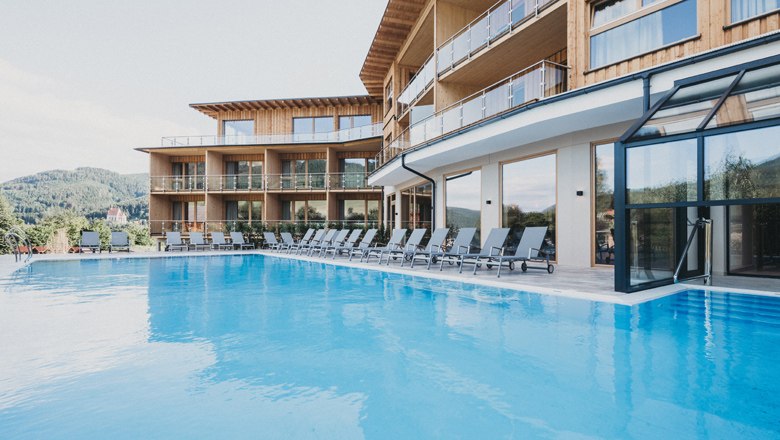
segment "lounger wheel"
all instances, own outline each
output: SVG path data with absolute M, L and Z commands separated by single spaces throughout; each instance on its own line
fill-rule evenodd
M 522 272 L 526 272 L 528 268 L 527 264 L 524 261 L 521 265 L 521 268 Z
M 434 256 L 433 258 L 432 256 L 432 261 L 431 259 L 432 264 L 436 264 L 438 262 L 438 258 Z
M 549 265 L 549 263 L 547 267 L 547 271 L 550 275 L 551 274 L 553 273 L 555 269 L 553 265 Z
M 493 267 L 493 265 L 492 264 L 488 264 L 486 265 L 488 269 L 492 269 Z
M 510 261 L 508 265 L 508 266 L 511 272 L 512 271 L 515 269 L 515 263 L 512 261 Z
M 481 267 L 481 263 L 476 263 L 476 267 L 478 268 Z

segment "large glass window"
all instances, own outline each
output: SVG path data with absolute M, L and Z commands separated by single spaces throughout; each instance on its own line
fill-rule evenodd
M 431 183 L 424 184 L 411 187 L 402 191 L 401 218 L 401 224 L 395 227 L 399 227 L 412 229 L 417 228 L 431 228 L 432 202 L 432 190 L 433 188 Z
M 477 228 L 477 232 L 471 245 L 480 247 L 481 205 L 481 170 L 474 170 L 446 177 L 445 197 L 446 211 L 446 224 L 454 235 L 460 228 L 473 227 Z
M 746 72 L 707 125 L 706 129 L 762 120 L 780 116 L 780 64 L 769 67 Z
M 282 160 L 282 166 L 281 187 L 285 189 L 302 189 L 306 188 L 319 189 L 325 188 L 326 159 L 300 159 L 298 160 Z
M 752 17 L 759 16 L 780 8 L 780 1 L 776 0 L 731 0 L 731 22 L 734 23 L 746 20 Z
M 614 208 L 614 143 L 596 145 L 594 149 L 594 187 L 595 209 L 594 229 L 595 245 L 595 256 L 594 263 L 599 264 L 610 265 L 614 264 L 614 251 L 615 247 L 614 236 L 615 231 Z
M 327 212 L 327 200 L 282 200 L 282 220 L 294 220 L 298 222 L 310 222 L 325 221 Z
M 339 116 L 339 129 L 342 130 L 356 128 L 364 126 L 371 125 L 372 121 L 370 115 L 355 115 L 351 116 Z
M 236 138 L 254 136 L 254 120 L 225 120 L 223 123 L 223 134 L 226 138 L 226 142 L 228 143 Z
M 666 8 L 643 16 L 634 20 L 591 36 L 590 41 L 590 67 L 593 69 L 649 52 L 696 35 L 697 27 L 696 0 L 685 0 Z M 627 2 L 612 2 L 613 13 L 610 8 L 605 8 L 602 14 L 594 15 L 594 21 L 602 21 L 610 19 L 615 15 L 624 13 Z
M 728 252 L 728 273 L 736 275 L 751 275 L 780 277 L 780 204 L 762 204 L 760 205 L 737 205 L 728 207 Z
M 680 141 L 630 148 L 626 150 L 627 173 L 627 200 L 628 204 L 670 203 L 697 200 L 697 144 L 695 138 Z
M 295 141 L 302 142 L 314 140 L 328 140 L 329 133 L 334 131 L 334 119 L 331 115 L 324 117 L 311 117 L 293 118 L 293 138 Z
M 171 180 L 171 190 L 176 191 L 185 191 L 200 190 L 204 189 L 205 162 L 176 162 L 172 164 L 172 173 L 176 178 Z
M 555 257 L 556 230 L 556 154 L 552 154 L 505 164 L 502 169 L 502 215 L 503 227 L 510 227 L 510 235 L 507 242 L 511 252 L 518 243 L 526 226 L 548 226 L 548 231 L 541 249 L 553 258 Z
M 240 200 L 238 201 L 225 201 L 225 219 L 229 221 L 262 221 L 262 201 L 254 201 Z
M 373 159 L 357 158 L 346 158 L 340 160 L 339 168 L 342 174 L 341 178 L 337 182 L 333 182 L 337 188 L 363 188 L 367 186 L 366 175 L 374 169 L 370 169 L 371 163 L 375 161 Z
M 361 224 L 364 224 L 368 222 L 375 222 L 379 220 L 379 200 L 347 200 L 339 200 L 339 204 L 340 220 L 345 221 L 352 222 L 354 227 L 361 227 Z
M 780 149 L 777 144 L 780 137 L 780 125 L 765 128 L 705 137 L 705 199 L 712 200 L 754 199 L 759 198 L 780 198 Z
M 222 182 L 222 189 L 235 189 L 239 190 L 254 189 L 262 189 L 263 185 L 263 177 L 262 173 L 263 161 L 229 161 L 225 163 L 225 175 Z
M 633 286 L 672 278 L 675 262 L 675 208 L 654 208 L 650 209 L 630 209 L 630 218 L 628 252 L 628 261 L 630 282 Z

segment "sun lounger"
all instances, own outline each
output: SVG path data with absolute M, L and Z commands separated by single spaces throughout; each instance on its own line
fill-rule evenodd
M 263 248 L 267 249 L 276 250 L 280 248 L 281 244 L 277 240 L 273 232 L 263 232 L 263 236 L 264 240 Z
M 333 253 L 333 258 L 335 259 L 336 254 L 343 250 L 352 249 L 362 233 L 362 229 L 354 229 L 344 241 L 340 243 L 334 243 L 330 245 L 325 248 L 322 254 L 323 258 L 329 253 Z
M 484 245 L 479 253 L 473 253 L 463 254 L 459 256 L 458 265 L 459 263 L 459 273 L 461 273 L 465 264 L 475 264 L 474 274 L 480 265 L 479 260 L 483 258 L 486 259 L 494 256 L 497 257 L 503 253 L 504 243 L 509 233 L 510 228 L 492 228 Z
M 350 262 L 354 254 L 361 254 L 366 250 L 370 248 L 375 237 L 377 233 L 377 229 L 368 229 L 359 244 L 352 243 L 350 248 L 349 242 L 345 245 L 335 249 L 333 258 L 335 259 L 336 255 L 346 251 L 349 256 Z
M 324 235 L 320 240 L 314 240 L 305 247 L 305 251 L 307 255 L 311 255 L 313 249 L 317 248 L 324 245 L 329 244 L 333 239 L 338 231 L 334 229 L 331 229 L 326 231 Z
M 211 246 L 213 250 L 215 248 L 219 250 L 228 249 L 233 249 L 233 245 L 227 242 L 223 232 L 211 232 Z
M 82 253 L 86 250 L 90 250 L 94 253 L 96 251 L 102 252 L 100 246 L 100 242 L 99 233 L 94 231 L 83 231 L 79 246 L 80 250 L 80 253 Z
M 196 250 L 206 250 L 210 249 L 211 245 L 205 242 L 204 236 L 202 232 L 191 232 L 190 235 L 189 245 L 188 249 L 192 248 Z
M 485 258 L 478 258 L 479 262 L 486 264 L 487 268 L 492 268 L 493 265 L 498 266 L 497 275 L 500 279 L 501 268 L 505 265 L 512 271 L 515 267 L 515 262 L 520 261 L 522 271 L 526 272 L 528 268 L 547 270 L 551 275 L 554 271 L 554 266 L 550 263 L 548 255 L 541 255 L 541 247 L 548 229 L 545 225 L 540 227 L 526 227 L 514 255 L 504 255 Z M 544 262 L 545 266 L 529 266 L 527 262 Z
M 431 251 L 427 256 L 423 256 L 424 259 L 428 260 L 428 269 L 430 269 L 430 265 L 438 260 L 440 263 L 440 271 L 443 270 L 443 266 L 445 262 L 453 264 L 459 260 L 459 256 L 463 254 L 467 254 L 471 252 L 471 244 L 476 233 L 476 228 L 471 227 L 469 228 L 461 228 L 451 246 L 447 251 Z
M 419 247 L 422 240 L 427 232 L 427 228 L 418 228 L 413 230 L 404 246 L 397 249 L 389 249 L 380 253 L 379 262 L 381 264 L 383 255 L 387 252 L 387 265 L 389 266 L 391 259 L 397 259 L 399 254 L 401 257 L 401 267 L 408 253 L 410 256 L 414 249 Z
M 288 248 L 296 243 L 291 233 L 287 232 L 282 232 L 281 231 L 280 236 L 282 240 L 279 244 L 278 249 L 281 253 L 282 250 L 290 249 Z
M 188 245 L 182 241 L 181 234 L 180 232 L 166 232 L 166 248 L 165 246 L 166 251 L 170 251 L 179 250 L 181 251 L 188 250 Z
M 313 228 L 309 228 L 301 239 L 295 240 L 291 233 L 280 233 L 283 241 L 279 251 L 285 250 L 289 253 L 291 250 L 296 249 L 300 244 L 308 242 L 314 234 L 315 230 Z
M 366 262 L 370 261 L 370 257 L 373 255 L 380 257 L 382 253 L 388 250 L 402 249 L 402 242 L 406 236 L 407 229 L 394 229 L 392 233 L 389 241 L 386 245 L 380 246 L 376 246 L 366 249 L 361 255 L 361 263 L 365 257 Z M 381 257 L 380 262 L 381 264 Z
M 448 228 L 436 228 L 425 247 L 418 246 L 411 251 L 407 250 L 405 254 L 405 258 L 409 256 L 412 269 L 413 268 L 415 260 L 420 259 L 427 260 L 429 270 L 431 262 L 435 263 L 435 256 L 431 257 L 432 253 L 439 253 L 443 252 L 444 244 L 450 229 Z M 403 266 L 404 262 L 403 260 L 401 264 Z
M 249 243 L 245 241 L 242 233 L 238 232 L 231 232 L 230 235 L 232 244 L 235 249 L 237 247 L 242 250 L 245 249 L 254 249 L 255 247 L 254 243 Z
M 329 247 L 344 243 L 350 231 L 346 229 L 342 229 L 337 232 L 330 240 L 324 240 L 321 244 L 314 246 L 310 249 L 309 254 L 311 257 L 316 251 L 319 256 Z
M 129 237 L 128 233 L 124 231 L 120 231 L 118 232 L 111 232 L 111 238 L 109 248 L 109 254 L 113 251 L 120 251 L 124 250 L 130 253 L 130 248 Z
M 327 233 L 325 229 L 317 230 L 313 237 L 307 242 L 299 244 L 296 249 L 296 253 L 300 254 L 308 250 L 311 246 L 320 244 L 325 237 Z

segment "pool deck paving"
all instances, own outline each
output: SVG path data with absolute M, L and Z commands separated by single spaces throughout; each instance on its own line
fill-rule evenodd
M 446 265 L 441 272 L 437 266 L 427 270 L 423 263 L 410 268 L 408 262 L 401 268 L 400 261 L 378 264 L 374 258 L 370 263 L 359 262 L 357 258 L 350 262 L 346 257 L 313 257 L 266 250 L 246 251 L 150 252 L 77 254 L 57 255 L 36 255 L 29 261 L 69 261 L 83 259 L 154 258 L 259 254 L 282 258 L 310 261 L 317 263 L 381 271 L 398 274 L 418 276 L 434 279 L 561 296 L 628 305 L 634 305 L 691 288 L 703 288 L 700 283 L 670 285 L 631 294 L 616 292 L 613 286 L 614 279 L 612 269 L 608 267 L 583 268 L 557 265 L 554 274 L 549 274 L 544 270 L 529 270 L 525 273 L 517 269 L 513 271 L 502 269 L 502 278 L 496 278 L 496 269 L 486 270 L 484 266 L 473 275 L 473 266 L 467 266 L 461 274 L 456 265 Z M 706 286 L 710 290 L 722 291 L 737 290 L 746 293 L 780 296 L 780 280 L 737 277 L 717 277 L 713 278 L 715 286 Z M 25 266 L 23 262 L 15 262 L 12 255 L 0 255 L 0 280 Z

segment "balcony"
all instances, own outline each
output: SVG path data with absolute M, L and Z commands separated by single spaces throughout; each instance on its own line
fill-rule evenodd
M 559 0 L 505 0 L 497 3 L 460 30 L 437 48 L 436 72 L 440 80 L 449 80 L 466 83 L 479 83 L 479 81 L 494 81 L 510 74 L 519 65 L 526 65 L 540 58 L 559 51 L 566 47 L 566 5 L 549 13 L 541 14 Z M 490 59 L 480 63 L 468 72 L 456 74 L 460 66 L 466 65 L 471 59 L 491 53 Z M 489 49 L 500 46 L 504 47 L 495 54 Z M 523 39 L 511 38 L 523 30 Z M 501 70 L 508 68 L 513 70 Z
M 309 228 L 367 229 L 379 227 L 379 221 L 370 219 L 366 221 L 362 220 L 331 220 L 321 219 L 305 221 L 301 220 L 253 220 L 239 219 L 227 220 L 216 220 L 193 221 L 181 220 L 153 220 L 149 222 L 151 235 L 159 236 L 169 232 L 180 232 L 186 234 L 193 232 L 202 232 L 206 233 L 239 231 L 245 233 L 251 233 L 258 234 L 265 231 L 303 233 Z
M 163 193 L 169 192 L 176 193 L 204 192 L 206 185 L 206 181 L 205 176 L 199 175 L 195 175 L 191 176 L 152 176 L 150 179 L 150 192 Z
M 435 58 L 432 53 L 420 69 L 410 81 L 397 98 L 398 108 L 397 116 L 400 117 L 422 97 L 423 97 L 432 85 L 436 75 L 435 62 Z
M 329 132 L 297 134 L 272 134 L 219 136 L 213 135 L 162 137 L 161 147 L 196 147 L 250 145 L 266 145 L 336 143 L 342 143 L 382 136 L 382 123 L 375 124 Z
M 320 173 L 298 174 L 251 174 L 229 175 L 189 176 L 154 176 L 150 178 L 150 188 L 152 193 L 205 193 L 256 192 L 313 191 L 376 191 L 382 188 L 368 185 L 367 173 Z
M 469 96 L 435 113 L 431 116 L 411 126 L 389 144 L 384 146 L 377 156 L 377 165 L 382 166 L 404 151 L 478 123 L 507 111 L 522 107 L 536 101 L 561 93 L 566 91 L 567 67 L 548 61 L 541 61 L 476 93 Z
M 265 180 L 264 175 L 260 174 L 241 174 L 239 175 L 211 175 L 207 177 L 207 187 L 209 192 L 230 192 L 253 191 L 263 191 Z

